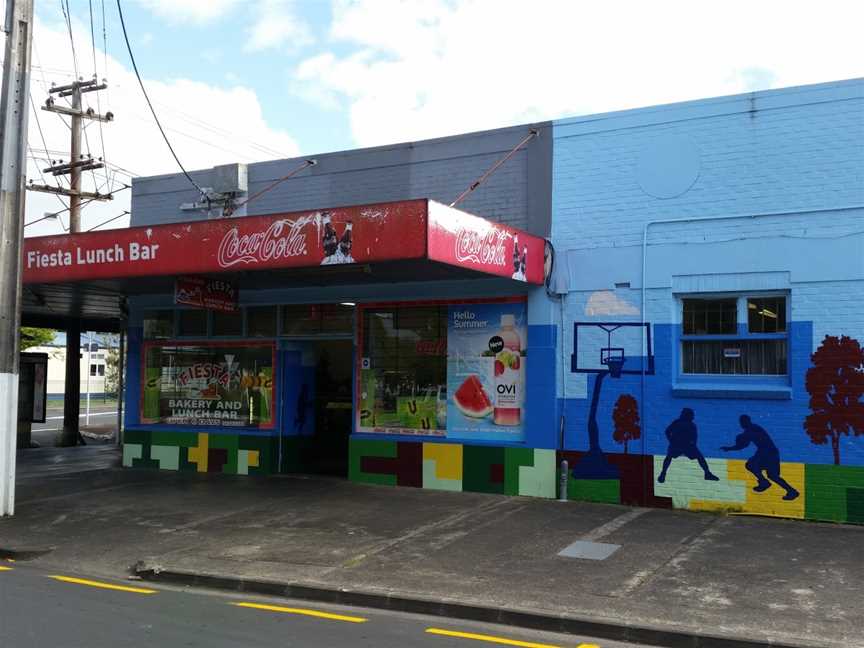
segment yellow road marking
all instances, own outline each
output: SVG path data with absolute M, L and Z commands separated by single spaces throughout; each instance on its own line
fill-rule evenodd
M 82 585 L 98 588 L 142 594 L 153 594 L 158 592 L 156 590 L 118 585 L 85 579 L 76 578 L 59 575 L 50 575 L 47 577 L 63 582 Z
M 356 623 L 363 623 L 367 621 L 367 618 L 343 615 L 303 608 L 294 608 L 278 606 L 244 602 L 232 604 L 241 607 L 284 613 L 302 615 L 333 620 Z
M 4 566 L 0 566 L 0 571 L 9 571 L 14 569 L 11 567 Z
M 426 633 L 444 636 L 482 641 L 512 646 L 517 646 L 521 648 L 561 648 L 554 645 L 523 641 L 496 636 L 454 631 L 431 627 L 426 629 Z

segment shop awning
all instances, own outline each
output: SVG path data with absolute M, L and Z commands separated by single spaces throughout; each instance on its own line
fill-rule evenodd
M 80 319 L 89 328 L 109 328 L 124 317 L 124 297 L 137 295 L 174 293 L 174 278 L 185 275 L 219 276 L 231 279 L 241 290 L 376 281 L 426 281 L 493 276 L 540 285 L 544 279 L 544 239 L 426 199 L 415 200 L 226 219 L 199 221 L 26 239 L 23 252 L 24 273 L 23 320 L 30 325 L 57 326 L 70 319 Z

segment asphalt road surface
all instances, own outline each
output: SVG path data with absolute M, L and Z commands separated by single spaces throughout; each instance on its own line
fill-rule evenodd
M 632 645 L 448 619 L 357 608 L 347 608 L 293 600 L 233 595 L 198 590 L 158 588 L 139 581 L 117 581 L 59 572 L 46 572 L 20 563 L 0 563 L 0 646 L 23 648 L 62 646 L 66 648 L 167 647 L 325 647 L 378 648 L 518 646 L 525 648 L 636 648 Z

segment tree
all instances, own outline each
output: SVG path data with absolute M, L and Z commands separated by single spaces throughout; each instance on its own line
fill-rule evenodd
M 118 397 L 119 392 L 120 370 L 119 337 L 115 335 L 105 334 L 103 337 L 103 341 L 106 346 L 106 370 L 104 386 L 105 394 L 114 397 Z
M 856 339 L 845 336 L 826 336 L 819 348 L 811 356 L 813 366 L 807 371 L 805 384 L 810 396 L 811 413 L 805 418 L 804 427 L 814 444 L 823 445 L 831 441 L 835 466 L 840 464 L 839 444 L 842 435 L 864 435 L 864 403 L 860 400 L 864 392 L 864 350 Z
M 22 351 L 34 347 L 44 346 L 52 342 L 55 336 L 55 331 L 51 329 L 28 327 L 21 327 L 20 332 L 20 347 Z
M 638 403 L 635 397 L 629 394 L 622 394 L 617 399 L 614 407 L 612 416 L 614 424 L 613 438 L 616 442 L 624 444 L 624 451 L 627 455 L 629 441 L 634 441 L 641 438 L 641 434 L 640 421 L 638 409 Z

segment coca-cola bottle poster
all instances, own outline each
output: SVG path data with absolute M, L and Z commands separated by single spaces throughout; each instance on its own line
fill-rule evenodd
M 447 438 L 466 440 L 519 441 L 524 439 L 524 406 L 527 330 L 527 310 L 524 302 L 455 305 L 449 306 L 447 344 Z
M 352 255 L 353 237 L 353 222 L 349 220 L 342 223 L 335 223 L 331 213 L 326 211 L 321 214 L 321 225 L 322 237 L 321 242 L 323 254 L 321 265 L 331 265 L 351 263 L 355 262 Z

